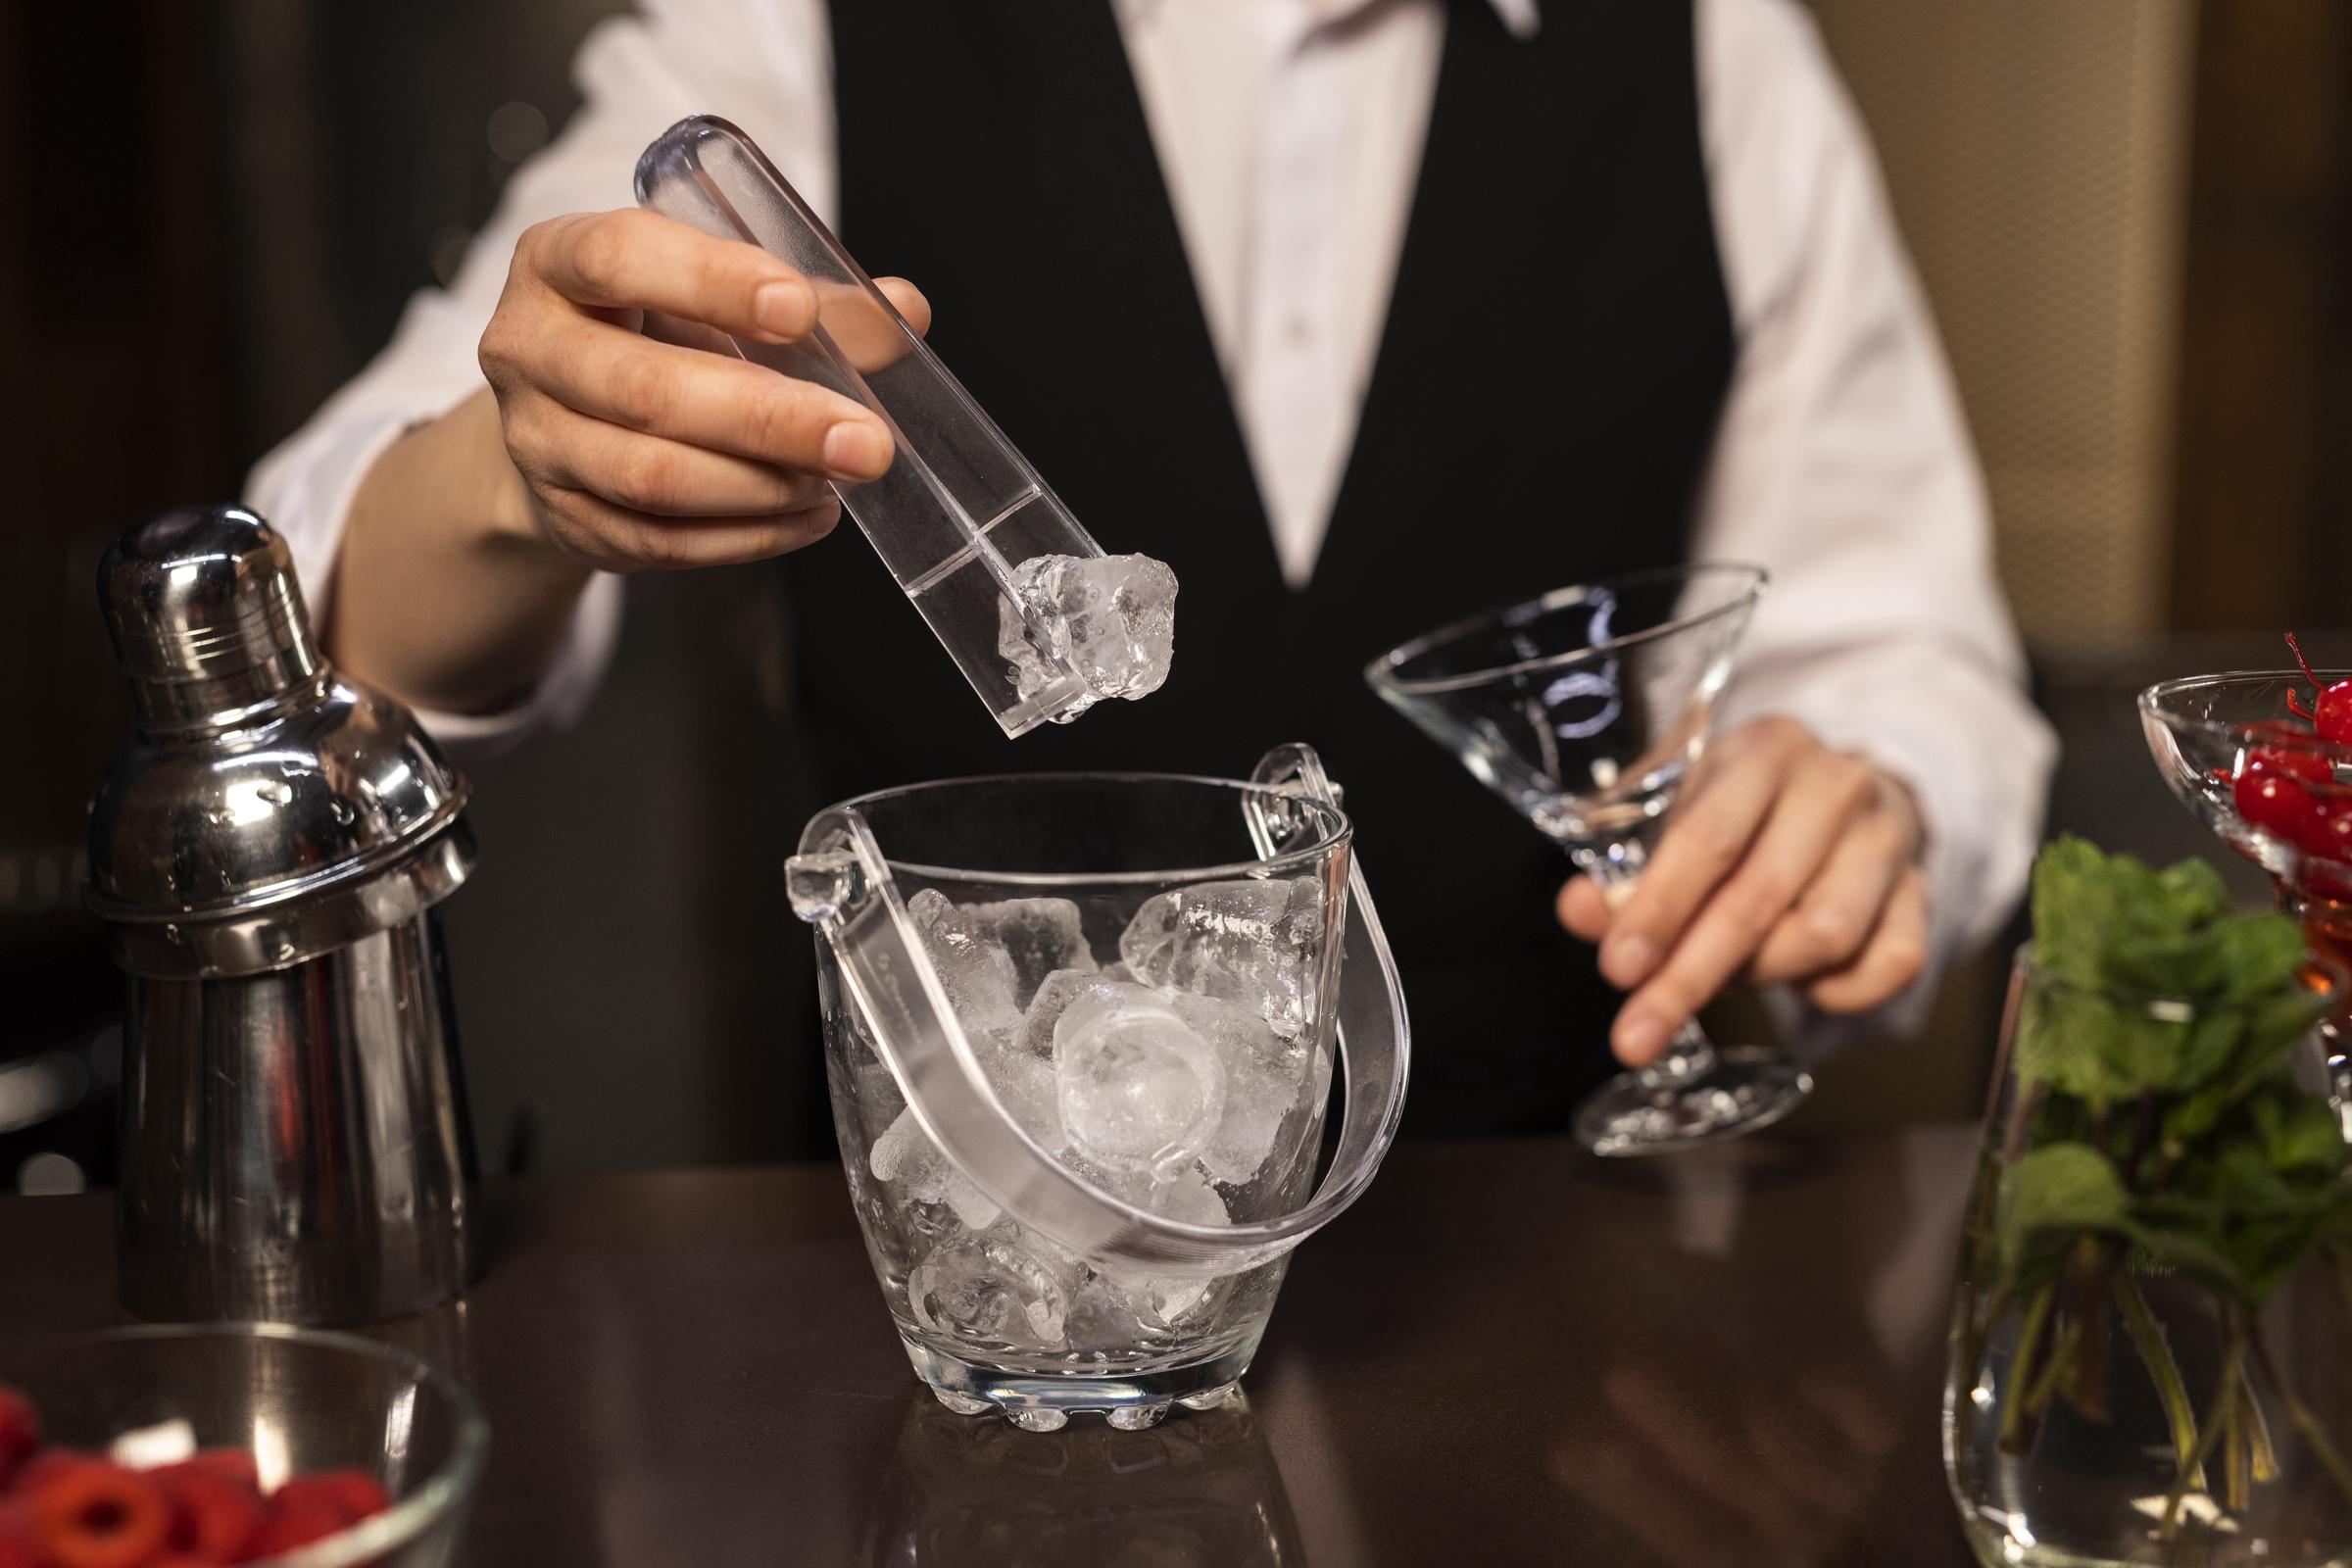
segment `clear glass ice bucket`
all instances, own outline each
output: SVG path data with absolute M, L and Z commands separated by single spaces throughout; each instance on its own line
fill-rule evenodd
M 819 813 L 787 869 L 795 909 L 815 925 L 831 1102 L 853 1199 L 884 1296 L 917 1373 L 949 1407 L 1051 1431 L 1075 1411 L 1099 1411 L 1125 1428 L 1153 1425 L 1175 1401 L 1205 1409 L 1225 1399 L 1256 1351 L 1292 1249 L 1342 1210 L 1369 1184 L 1400 1117 L 1409 1047 L 1403 997 L 1352 851 L 1349 824 L 1310 750 L 1282 747 L 1247 782 L 1134 774 L 1048 774 L 950 781 L 882 792 Z M 1345 1092 L 1337 1131 L 1325 1127 L 1335 1066 L 1345 1060 Z

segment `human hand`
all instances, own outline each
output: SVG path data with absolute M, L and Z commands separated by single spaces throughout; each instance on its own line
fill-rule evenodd
M 723 334 L 769 344 L 805 339 L 817 322 L 821 296 L 808 280 L 758 246 L 715 238 L 654 213 L 629 210 L 557 218 L 527 229 L 517 243 L 505 291 L 479 344 L 480 365 L 496 396 L 504 448 L 518 479 L 502 529 L 540 538 L 581 564 L 617 571 L 728 564 L 778 555 L 821 538 L 838 521 L 839 506 L 828 484 L 879 478 L 893 460 L 892 440 L 881 418 L 848 397 L 721 352 Z M 823 299 L 826 325 L 854 361 L 870 369 L 898 354 L 906 340 L 867 298 L 829 289 Z M 911 285 L 894 277 L 879 284 L 917 333 L 928 329 L 929 305 Z
M 1921 973 L 1927 954 L 1926 883 L 1918 864 L 1923 822 L 1907 787 L 1856 756 L 1832 751 L 1796 719 L 1768 715 L 1711 741 L 1639 880 L 1614 907 L 1589 875 L 1571 879 L 1558 898 L 1558 918 L 1574 935 L 1599 944 L 1602 976 L 1630 994 L 1612 1028 L 1612 1048 L 1627 1066 L 1644 1066 L 1662 1054 L 1673 1031 L 1737 975 L 1757 983 L 1790 982 L 1815 1005 L 1838 1013 L 1864 1010 L 1891 999 Z

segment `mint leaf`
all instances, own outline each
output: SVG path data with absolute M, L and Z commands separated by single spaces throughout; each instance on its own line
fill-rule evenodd
M 2343 1168 L 2347 1152 L 2338 1112 L 2323 1099 L 2289 1091 L 2266 1094 L 2250 1102 L 2249 1108 L 2263 1153 L 2271 1167 L 2281 1173 L 2302 1171 L 2336 1172 Z
M 1993 1225 L 2006 1267 L 2014 1268 L 2022 1260 L 2028 1241 L 2042 1231 L 2115 1230 L 2125 1221 L 2129 1200 L 2121 1179 L 2107 1158 L 2088 1145 L 2065 1142 L 2036 1149 L 2017 1158 L 2002 1173 Z
M 2299 979 L 2304 954 L 2304 936 L 2296 922 L 2282 914 L 2268 913 L 2238 917 L 2221 923 L 2214 938 L 2223 962 L 2222 991 L 2226 1000 L 2240 1004 L 2301 989 Z
M 2206 1237 L 2184 1226 L 2156 1224 L 2133 1220 L 2126 1222 L 2125 1231 L 2139 1250 L 2143 1262 L 2191 1274 L 2233 1296 L 2244 1298 L 2247 1284 L 2230 1255 Z
M 2106 856 L 2085 840 L 2063 835 L 2042 849 L 2034 864 L 2031 891 L 2034 957 L 2043 968 L 2079 986 L 2097 987 L 2104 979 L 2103 948 L 2117 921 L 2117 898 Z
M 2059 980 L 2043 980 L 2030 986 L 2018 1027 L 2016 1069 L 2024 1079 L 2046 1082 L 2057 1093 L 2097 1103 L 2107 1102 L 2131 1093 L 2131 1081 L 2111 1068 L 2110 1061 L 2122 1054 L 2110 1048 L 2116 1029 L 2112 1008 L 2098 993 Z

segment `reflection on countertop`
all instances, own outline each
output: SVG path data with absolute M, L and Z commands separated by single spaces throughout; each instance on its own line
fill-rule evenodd
M 1181 1412 L 1158 1428 L 1128 1433 L 1084 1416 L 1056 1434 L 1032 1434 L 994 1417 L 959 1417 L 919 1393 L 909 1397 L 893 1463 L 880 1489 L 864 1560 L 874 1568 L 1267 1568 L 1302 1560 L 1298 1533 L 1274 1456 L 1245 1396 L 1209 1413 Z

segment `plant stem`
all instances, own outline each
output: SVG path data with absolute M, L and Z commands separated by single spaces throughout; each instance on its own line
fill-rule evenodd
M 2253 1480 L 2260 1484 L 2278 1480 L 2279 1471 L 2269 1428 L 2252 1385 L 2250 1373 L 2241 1367 L 2239 1395 L 2245 1420 Z
M 2287 1385 L 2279 1374 L 2257 1329 L 2253 1341 L 2255 1363 L 2289 1416 L 2290 1421 L 2320 1460 L 2348 1501 L 2352 1501 L 2352 1473 L 2313 1415 Z
M 2047 1321 L 2055 1292 L 2055 1281 L 2040 1286 L 2027 1307 L 2005 1391 L 1999 1444 L 2001 1450 L 2022 1455 L 2033 1446 L 2029 1420 L 2028 1385 L 2034 1380 L 2034 1366 L 2041 1336 Z
M 2248 1505 L 2250 1490 L 2250 1457 L 2244 1443 L 2239 1413 L 2242 1402 L 2237 1393 L 2243 1377 L 2237 1377 L 2224 1390 L 2221 1397 L 2222 1427 L 2221 1443 L 2224 1474 L 2224 1504 L 2230 1511 L 2243 1511 Z
M 2233 1307 L 2224 1306 L 2224 1318 L 2230 1328 L 2213 1407 L 2199 1430 L 2195 1448 L 2178 1468 L 2174 1483 L 2168 1494 L 2160 1525 L 2160 1538 L 2170 1542 L 2178 1534 L 2180 1505 L 2191 1484 L 2192 1473 L 2198 1472 L 2221 1433 L 2227 1408 L 2231 1407 L 2246 1349 L 2246 1333 Z
M 2068 1318 L 2026 1397 L 2028 1419 L 2037 1420 L 2042 1415 L 2061 1381 L 2067 1379 L 2075 1364 L 2075 1351 L 2079 1339 L 2082 1320 L 2079 1315 Z
M 2074 1331 L 2068 1346 L 2071 1373 L 2068 1383 L 2069 1397 L 2078 1411 L 2087 1419 L 2104 1423 L 2110 1416 L 2107 1369 L 2107 1278 L 2114 1260 L 2114 1248 L 2105 1240 L 2085 1235 L 2076 1247 L 2077 1284 Z
M 2149 1372 L 2170 1426 L 2177 1464 L 2185 1460 L 2196 1439 L 2196 1418 L 2178 1364 L 2162 1327 L 2129 1270 L 2118 1270 L 2114 1277 L 2114 1288 L 2123 1320 L 2142 1362 Z M 2201 1472 L 2191 1476 L 2191 1484 L 2201 1489 L 2207 1484 Z

